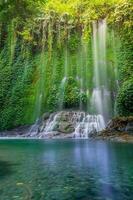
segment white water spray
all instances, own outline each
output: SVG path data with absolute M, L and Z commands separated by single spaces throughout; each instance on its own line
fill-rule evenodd
M 89 138 L 90 134 L 94 134 L 94 133 L 96 134 L 101 131 L 105 128 L 105 123 L 102 115 L 85 115 L 85 117 L 81 120 L 83 121 L 79 121 L 76 126 L 74 134 L 75 139 L 76 138 Z
M 99 114 L 97 115 L 102 115 L 108 121 L 110 117 L 111 99 L 110 90 L 109 92 L 108 85 L 107 69 L 106 52 L 106 34 L 107 30 L 106 19 L 96 22 L 95 20 L 93 23 L 93 53 L 94 73 L 94 87 L 91 100 L 92 113 Z

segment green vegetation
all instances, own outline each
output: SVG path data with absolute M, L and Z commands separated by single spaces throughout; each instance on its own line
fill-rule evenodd
M 74 77 L 69 77 L 67 81 L 66 80 L 66 85 L 64 93 L 65 93 L 64 100 L 64 104 L 66 108 L 79 108 L 80 104 L 80 99 L 82 99 L 82 103 L 85 104 L 87 100 L 86 94 L 84 92 L 80 93 L 79 84 L 75 79 L 72 78 Z
M 113 58 L 114 54 L 109 45 L 108 60 L 110 66 L 117 61 L 118 69 L 117 77 L 119 81 L 120 90 L 116 102 L 118 114 L 123 115 L 132 115 L 133 106 L 132 95 L 132 85 L 133 81 L 132 77 L 133 71 L 133 43 L 132 39 L 133 21 L 133 4 L 132 0 L 83 0 L 40 0 L 36 1 L 32 0 L 3 0 L 0 4 L 0 92 L 0 130 L 9 129 L 21 125 L 33 123 L 40 115 L 46 111 L 52 112 L 59 109 L 59 98 L 63 101 L 65 108 L 77 108 L 80 103 L 87 106 L 87 98 L 90 94 L 92 90 L 92 81 L 93 68 L 91 47 L 92 43 L 92 21 L 107 18 L 109 30 L 114 30 L 117 40 L 115 60 Z M 64 76 L 68 77 L 63 90 L 61 83 Z M 110 73 L 114 81 L 113 68 Z M 110 81 L 110 87 L 115 88 Z M 82 93 L 79 92 L 82 87 Z M 78 77 L 81 80 L 77 81 Z M 89 95 L 85 92 L 88 91 Z M 88 60 L 86 58 L 88 54 Z
M 133 79 L 128 79 L 130 80 L 125 81 L 120 89 L 119 94 L 118 92 L 117 102 L 117 106 L 118 112 L 121 116 L 125 115 L 123 116 L 129 116 L 131 115 L 132 117 L 133 113 L 133 100 L 132 102 L 133 98 Z

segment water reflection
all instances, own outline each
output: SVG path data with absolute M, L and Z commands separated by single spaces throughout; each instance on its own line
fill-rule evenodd
M 0 160 L 0 179 L 5 178 L 3 177 L 8 176 L 12 174 L 13 172 L 14 174 L 14 170 L 13 170 L 15 165 L 18 165 L 16 163 L 12 163 L 7 161 Z
M 109 199 L 116 200 L 133 200 L 133 163 L 132 154 L 133 146 L 129 144 L 125 144 L 90 141 L 86 140 L 52 140 L 50 141 L 24 141 L 10 142 L 9 147 L 7 142 L 0 145 L 0 156 L 3 156 L 7 162 L 15 163 L 16 162 L 20 165 L 13 165 L 12 169 L 16 172 L 2 179 L 3 185 L 1 190 L 2 200 L 8 200 L 6 199 L 14 200 L 13 196 L 23 196 L 23 191 L 21 192 L 15 185 L 20 182 L 27 186 L 32 193 L 32 199 L 37 200 L 41 199 L 52 200 L 99 200 Z M 2 148 L 6 146 L 6 149 Z

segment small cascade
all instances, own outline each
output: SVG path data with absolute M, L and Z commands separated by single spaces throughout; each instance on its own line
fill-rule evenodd
M 64 77 L 61 82 L 60 89 L 60 93 L 59 106 L 59 110 L 62 110 L 63 109 L 63 105 L 64 99 L 65 89 L 67 78 L 68 77 Z
M 94 88 L 91 99 L 92 113 L 96 113 L 101 115 L 104 116 L 105 120 L 106 118 L 108 122 L 108 120 L 110 115 L 110 113 L 109 107 L 111 107 L 111 104 L 110 91 L 103 87 L 99 88 Z
M 45 128 L 42 130 L 44 134 L 48 134 L 54 132 L 59 131 L 59 126 L 63 124 L 64 123 L 68 123 L 73 124 L 74 129 L 76 125 L 76 124 L 81 121 L 83 121 L 81 120 L 85 117 L 85 113 L 83 112 L 66 111 L 61 111 L 61 112 L 51 114 L 49 118 L 46 123 Z
M 56 128 L 57 121 L 59 114 L 59 113 L 55 114 L 51 114 L 47 122 L 46 121 L 46 125 L 43 132 L 46 134 L 48 134 L 53 131 L 54 131 L 55 126 Z
M 71 135 L 71 137 L 76 138 L 88 138 L 92 135 L 90 134 L 97 134 L 97 133 L 105 128 L 105 123 L 103 118 L 102 115 L 90 115 L 80 111 L 59 111 L 61 112 L 53 113 L 46 119 L 45 116 L 41 121 L 37 121 L 35 125 L 32 126 L 29 134 L 31 137 L 35 137 L 36 136 L 40 138 L 42 138 L 54 136 L 63 134 L 67 135 Z
M 102 115 L 86 115 L 83 119 L 83 120 L 78 122 L 76 128 L 75 127 L 74 137 L 77 138 L 88 138 L 90 134 L 94 134 L 99 132 L 103 130 L 105 127 L 105 123 Z
M 38 133 L 39 124 L 39 120 L 36 120 L 35 124 L 32 125 L 29 131 L 28 136 L 33 137 L 37 135 Z

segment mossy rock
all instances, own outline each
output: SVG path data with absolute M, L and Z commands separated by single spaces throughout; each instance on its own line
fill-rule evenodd
M 60 122 L 59 126 L 58 131 L 62 133 L 67 133 L 65 134 L 70 133 L 74 132 L 75 129 L 74 128 L 73 124 L 72 124 L 68 122 Z
M 106 130 L 108 131 L 115 132 L 113 131 L 128 132 L 132 132 L 133 134 L 133 116 L 128 116 L 130 117 L 117 117 L 113 119 L 108 123 L 107 128 Z

